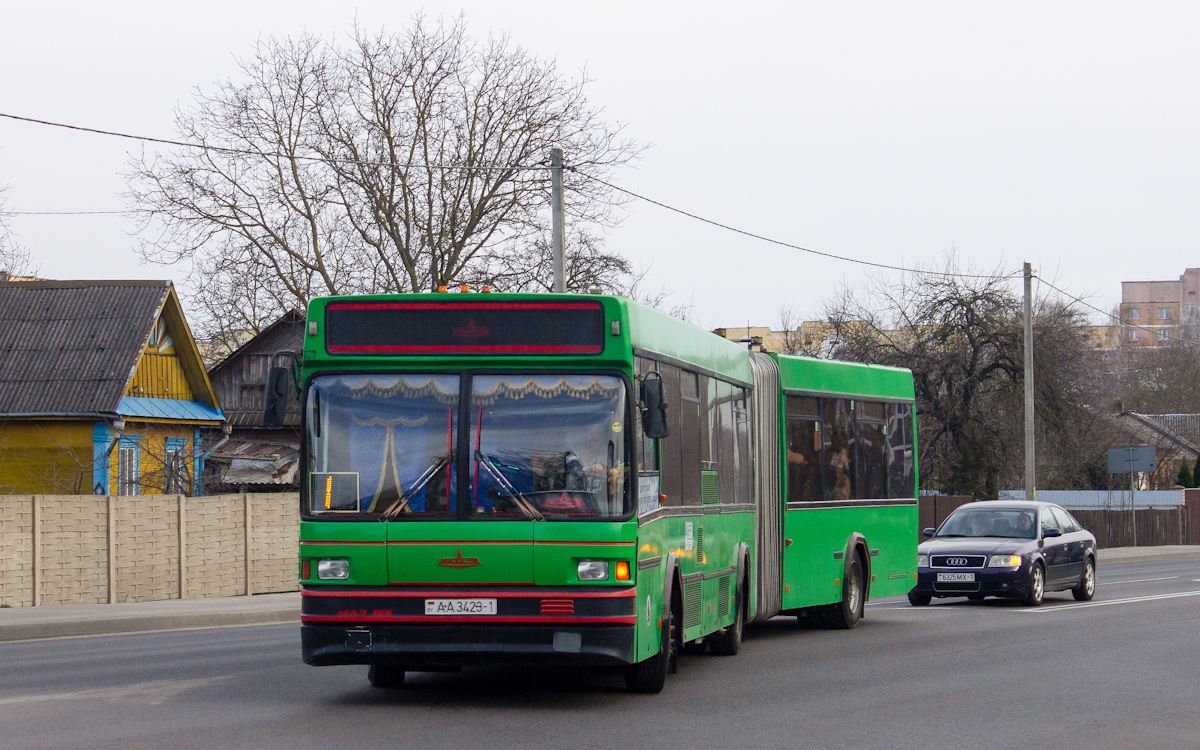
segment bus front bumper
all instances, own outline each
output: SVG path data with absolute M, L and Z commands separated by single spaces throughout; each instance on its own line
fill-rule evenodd
M 593 626 L 571 627 L 556 625 L 373 625 L 360 626 L 302 625 L 303 661 L 314 666 L 391 663 L 419 671 L 422 666 L 432 668 L 501 663 L 527 663 L 590 666 L 611 666 L 631 664 L 634 659 L 635 634 L 633 626 Z
M 627 665 L 635 661 L 634 589 L 510 587 L 503 590 L 459 587 L 452 590 L 421 587 L 306 587 L 302 593 L 302 642 L 304 662 L 315 666 L 384 663 L 401 665 L 414 670 L 494 663 L 528 663 L 576 665 Z M 426 614 L 426 602 L 463 599 L 491 600 L 491 610 L 486 616 L 447 616 Z

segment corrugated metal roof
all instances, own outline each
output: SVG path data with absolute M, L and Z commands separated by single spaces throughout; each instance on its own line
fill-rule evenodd
M 115 413 L 151 327 L 171 284 L 167 281 L 40 281 L 0 283 L 0 414 L 78 414 Z
M 116 412 L 122 416 L 197 421 L 223 421 L 224 417 L 219 408 L 215 410 L 201 402 L 176 399 L 145 397 L 126 397 L 121 398 Z

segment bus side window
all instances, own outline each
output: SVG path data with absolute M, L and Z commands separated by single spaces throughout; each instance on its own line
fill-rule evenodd
M 750 419 L 748 407 L 748 393 L 746 389 L 735 389 L 734 414 L 736 435 L 735 440 L 734 465 L 737 477 L 736 484 L 736 496 L 730 501 L 741 504 L 746 504 L 752 502 L 751 493 L 750 424 Z
M 913 438 L 912 404 L 888 404 L 887 409 L 888 422 L 887 426 L 888 456 L 888 497 L 893 498 L 914 498 L 916 494 L 914 483 L 915 446 Z
M 668 411 L 670 435 L 658 441 L 660 453 L 659 457 L 661 474 L 660 492 L 667 497 L 664 505 L 675 508 L 684 504 L 682 466 L 682 436 L 680 388 L 680 369 L 665 363 L 659 363 L 659 371 L 663 381 Z
M 701 459 L 702 405 L 699 388 L 699 375 L 682 369 L 680 376 L 679 422 L 681 426 L 680 436 L 682 477 L 681 487 L 682 505 L 699 505 L 701 501 Z
M 813 502 L 823 499 L 821 467 L 821 424 L 819 420 L 819 400 L 812 397 L 786 396 L 786 420 L 785 424 L 787 449 L 787 502 Z
M 823 457 L 824 499 L 830 501 L 841 501 L 850 500 L 856 497 L 854 469 L 856 450 L 854 439 L 850 399 L 824 398 L 822 405 Z
M 719 501 L 726 503 L 732 502 L 736 492 L 736 480 L 734 455 L 735 445 L 735 427 L 733 419 L 733 385 L 724 381 L 717 381 L 717 412 L 719 419 L 717 433 L 718 437 L 720 462 L 718 468 Z
M 862 499 L 881 499 L 887 497 L 887 448 L 885 434 L 885 404 L 878 402 L 856 401 L 856 438 L 855 443 L 857 447 L 858 497 Z

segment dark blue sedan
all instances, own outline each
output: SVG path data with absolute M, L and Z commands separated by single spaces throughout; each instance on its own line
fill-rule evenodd
M 1050 503 L 989 501 L 969 503 L 955 510 L 937 530 L 925 528 L 924 535 L 931 538 L 918 546 L 918 583 L 909 593 L 909 602 L 915 606 L 927 605 L 934 598 L 965 596 L 976 601 L 991 596 L 1019 600 L 1030 606 L 1040 605 L 1046 591 L 1071 590 L 1076 600 L 1091 600 L 1095 592 L 1096 539 L 1063 509 Z

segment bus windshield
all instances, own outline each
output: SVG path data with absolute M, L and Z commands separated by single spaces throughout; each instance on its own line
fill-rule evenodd
M 454 374 L 321 375 L 313 380 L 307 402 L 310 513 L 368 513 L 389 520 L 451 520 L 459 516 L 460 460 L 466 470 L 466 517 L 480 520 L 566 520 L 626 517 L 631 510 L 625 442 L 626 396 L 624 382 L 617 376 L 524 374 L 458 376 Z M 468 410 L 469 445 L 458 446 L 460 389 L 469 388 Z
M 620 517 L 629 513 L 624 446 L 625 390 L 623 381 L 616 376 L 540 375 L 474 375 L 472 382 L 469 418 L 471 422 L 470 498 L 472 517 L 500 519 L 543 516 L 549 518 Z

